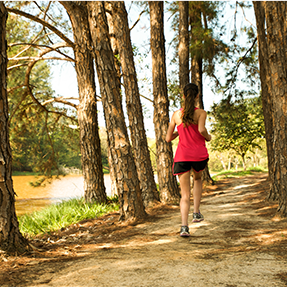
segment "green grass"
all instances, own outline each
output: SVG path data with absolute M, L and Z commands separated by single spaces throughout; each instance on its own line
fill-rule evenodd
M 268 172 L 268 170 L 264 168 L 259 167 L 256 167 L 252 168 L 247 168 L 245 172 L 243 169 L 233 170 L 223 171 L 219 172 L 212 176 L 213 180 L 215 180 L 221 178 L 227 178 L 244 176 L 248 175 L 252 175 L 259 172 Z
M 70 225 L 86 219 L 92 219 L 103 215 L 113 211 L 117 211 L 119 209 L 118 202 L 117 198 L 113 197 L 114 198 L 109 198 L 109 204 L 99 204 L 95 203 L 91 204 L 85 202 L 83 198 L 79 198 L 73 199 L 56 204 L 51 205 L 48 207 L 30 214 L 23 215 L 18 218 L 19 222 L 20 231 L 28 237 L 34 236 L 38 234 L 42 234 L 49 233 L 56 230 L 66 227 Z

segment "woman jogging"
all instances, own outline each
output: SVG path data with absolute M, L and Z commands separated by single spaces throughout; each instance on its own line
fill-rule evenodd
M 209 159 L 209 157 L 205 142 L 211 140 L 211 136 L 207 131 L 205 124 L 207 114 L 204 110 L 196 107 L 197 103 L 198 103 L 199 93 L 197 85 L 191 83 L 184 86 L 183 105 L 184 107 L 174 113 L 170 122 L 165 141 L 170 142 L 179 136 L 179 143 L 175 154 L 173 166 L 173 174 L 178 176 L 180 184 L 181 190 L 180 210 L 181 214 L 182 224 L 180 232 L 180 236 L 186 237 L 190 236 L 188 224 L 188 217 L 190 206 L 190 192 L 191 188 L 190 183 L 190 172 L 193 171 L 194 186 L 193 189 L 193 201 L 194 205 L 193 222 L 199 222 L 205 219 L 199 210 L 202 191 L 202 179 L 201 181 L 202 172 L 205 168 Z M 177 126 L 177 132 L 174 132 L 175 126 Z

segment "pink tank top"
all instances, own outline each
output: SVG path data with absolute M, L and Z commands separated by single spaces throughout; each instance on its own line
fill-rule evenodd
M 179 135 L 179 143 L 174 158 L 174 162 L 193 161 L 203 161 L 209 157 L 205 142 L 205 138 L 199 133 L 198 129 L 198 125 L 192 124 L 185 127 L 182 122 L 177 128 Z M 194 108 L 197 109 L 199 108 Z

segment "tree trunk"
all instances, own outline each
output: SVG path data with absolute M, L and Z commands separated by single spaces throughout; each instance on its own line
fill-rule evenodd
M 111 153 L 110 146 L 108 143 L 108 153 L 109 169 L 109 173 L 111 185 L 111 196 L 115 196 L 118 195 L 117 185 L 116 180 L 116 176 L 115 165 L 112 158 Z
M 242 158 L 243 170 L 246 171 L 246 164 L 245 159 L 245 155 L 241 155 Z
M 111 15 L 112 9 L 112 3 L 107 1 L 106 3 L 105 1 L 105 9 L 109 10 L 110 11 L 106 13 L 109 30 L 109 34 L 111 45 L 112 50 L 114 55 L 114 60 L 115 66 L 117 73 L 117 80 L 118 78 L 117 85 L 118 89 L 120 94 L 121 94 L 121 78 L 122 74 L 121 69 L 121 64 L 119 58 L 119 44 L 118 40 L 116 36 L 116 32 L 117 32 L 113 23 L 113 17 L 115 17 Z
M 111 14 L 108 12 L 106 13 L 109 30 L 109 34 L 111 46 L 113 52 L 114 58 L 114 62 L 117 73 L 117 79 L 116 86 L 121 97 L 122 99 L 121 90 L 121 67 L 120 62 L 118 58 L 119 54 L 118 46 L 118 42 L 115 36 L 115 32 Z M 113 196 L 117 194 L 118 195 L 117 185 L 116 180 L 116 173 L 115 166 L 116 166 L 111 155 L 111 151 L 110 144 L 109 140 L 107 140 L 108 144 L 108 158 L 110 169 L 111 190 L 111 195 Z M 111 6 L 110 2 L 105 1 L 104 4 L 105 4 L 105 8 L 111 11 Z
M 192 70 L 192 83 L 194 83 L 198 86 L 199 90 L 199 108 L 204 109 L 203 98 L 203 73 L 202 68 L 203 70 L 202 64 L 202 60 L 200 57 L 199 59 L 193 58 L 192 61 L 191 72 Z
M 7 66 L 7 57 L 6 50 L 7 46 L 6 41 L 6 26 L 7 12 L 3 2 L 0 2 L 0 46 L 1 50 L 0 57 L 0 75 L 1 79 L 0 86 L 0 120 L 1 124 L 0 135 L 0 249 L 11 253 L 18 252 L 22 253 L 26 251 L 27 242 L 21 234 L 19 230 L 19 226 L 15 210 L 15 193 L 13 188 L 12 175 L 12 162 L 10 145 L 9 140 L 8 115 L 7 84 L 6 86 Z
M 225 172 L 226 170 L 226 165 L 224 161 L 221 152 L 219 156 L 216 157 L 220 160 L 220 161 Z
M 270 185 L 269 196 L 267 197 L 271 200 L 278 200 L 278 194 L 276 194 L 273 184 L 275 175 L 274 168 L 274 158 L 275 158 L 273 145 L 274 131 L 274 125 L 273 118 L 271 113 L 272 109 L 272 105 L 271 96 L 269 93 L 267 84 L 267 77 L 269 66 L 268 61 L 268 57 L 267 38 L 265 30 L 265 14 L 263 5 L 263 1 L 253 1 L 254 8 L 256 19 L 259 54 L 260 77 L 261 81 L 262 101 L 263 112 L 264 116 L 265 132 L 266 144 L 267 148 L 268 166 Z
M 199 108 L 204 109 L 203 98 L 203 82 L 202 75 L 203 77 L 202 68 L 202 59 L 197 59 L 193 58 L 192 61 L 192 69 L 191 67 L 192 73 L 192 82 L 196 84 L 199 88 Z M 207 165 L 204 171 L 203 170 L 202 178 L 203 182 L 205 182 L 209 184 L 211 183 L 213 186 L 214 182 L 210 175 L 208 164 Z
M 114 62 L 114 58 L 110 43 L 108 26 L 105 12 L 104 3 L 100 1 L 91 1 L 86 3 L 88 8 L 90 30 L 94 46 L 94 52 L 103 105 L 106 124 L 111 153 L 115 166 L 117 181 L 116 179 L 119 197 L 121 220 L 134 219 L 142 218 L 146 215 L 141 195 L 141 191 L 131 147 L 129 141 L 123 112 L 121 104 L 120 95 L 116 85 L 117 80 L 117 76 Z
M 180 1 L 178 2 L 179 8 L 179 45 L 178 49 L 179 59 L 179 81 L 181 93 L 183 94 L 183 89 L 189 82 L 189 39 L 188 22 L 189 2 L 187 1 Z
M 80 1 L 62 1 L 61 3 L 65 8 L 70 18 L 73 30 L 75 45 L 74 52 L 76 61 L 75 65 L 77 76 L 79 95 L 78 118 L 80 130 L 81 156 L 82 166 L 85 188 L 85 198 L 87 202 L 95 202 L 105 203 L 107 199 L 104 183 L 103 170 L 101 158 L 101 149 L 98 129 L 97 106 L 95 82 L 95 76 L 93 62 L 91 39 L 87 14 L 87 9 L 86 4 Z
M 203 68 L 202 57 L 201 55 L 197 55 L 192 58 L 191 65 L 191 82 L 196 84 L 198 86 L 199 90 L 199 108 L 204 109 L 203 98 Z M 195 42 L 197 40 L 193 32 L 193 27 L 200 24 L 201 22 L 201 11 L 198 9 L 194 9 L 192 14 L 190 15 L 191 27 L 191 40 Z M 208 164 L 203 172 L 202 177 L 203 182 L 205 182 L 209 184 L 214 184 L 214 182 L 210 175 Z
M 159 201 L 159 197 L 155 181 L 149 153 L 146 135 L 144 126 L 142 108 L 138 87 L 137 78 L 133 56 L 133 51 L 130 36 L 127 13 L 125 7 L 124 2 L 120 1 L 111 2 L 112 10 L 112 17 L 115 33 L 118 43 L 120 59 L 124 83 L 126 105 L 129 121 L 133 151 L 142 193 L 142 195 L 145 206 L 147 206 L 155 201 Z
M 167 143 L 165 140 L 169 122 L 169 102 L 167 92 L 166 67 L 165 60 L 165 42 L 163 30 L 163 1 L 149 1 L 150 15 L 151 42 L 152 62 L 153 94 L 154 96 L 154 123 L 156 139 L 157 163 L 157 169 L 158 179 L 161 201 L 166 202 L 171 202 L 176 201 L 180 198 L 179 189 L 176 180 L 172 173 L 173 155 L 171 143 Z
M 286 37 L 287 31 L 286 23 L 287 13 L 287 3 L 283 1 L 264 1 L 267 31 L 268 63 L 267 84 L 272 103 L 271 111 L 274 123 L 274 156 L 274 179 L 273 186 L 275 189 L 275 193 L 279 195 L 279 203 L 278 210 L 282 216 L 287 216 L 287 163 L 287 79 L 287 41 Z

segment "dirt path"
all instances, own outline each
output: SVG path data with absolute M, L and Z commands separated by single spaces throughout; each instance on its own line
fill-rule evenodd
M 66 229 L 39 240 L 34 244 L 44 250 L 34 252 L 32 256 L 17 258 L 2 258 L 0 265 L 0 286 L 35 286 L 39 287 L 50 286 L 95 286 L 99 287 L 146 286 L 160 287 L 165 286 L 227 287 L 258 286 L 287 286 L 287 221 L 274 216 L 277 207 L 265 201 L 268 186 L 265 173 L 260 175 L 222 180 L 218 182 L 216 186 L 207 188 L 203 198 L 201 210 L 205 217 L 203 223 L 190 223 L 191 238 L 179 238 L 180 219 L 178 206 L 159 206 L 149 211 L 150 216 L 147 222 L 133 226 L 117 223 L 118 214 L 111 214 L 100 219 L 89 221 Z

